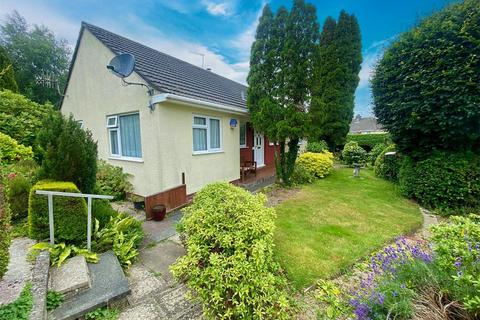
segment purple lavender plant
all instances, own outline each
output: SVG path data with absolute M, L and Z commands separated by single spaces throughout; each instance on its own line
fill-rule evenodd
M 361 282 L 357 291 L 352 293 L 353 298 L 349 303 L 354 309 L 354 313 L 357 320 L 365 320 L 370 319 L 371 305 L 376 304 L 382 305 L 386 296 L 378 291 L 378 279 L 385 277 L 394 277 L 398 266 L 405 264 L 414 259 L 419 259 L 427 263 L 432 262 L 432 257 L 430 247 L 426 247 L 424 243 L 418 242 L 412 244 L 407 241 L 403 236 L 395 240 L 394 244 L 386 247 L 371 257 L 368 266 L 368 272 L 365 277 Z

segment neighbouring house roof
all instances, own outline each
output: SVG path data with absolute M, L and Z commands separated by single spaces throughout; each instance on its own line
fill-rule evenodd
M 380 132 L 384 131 L 382 125 L 378 123 L 377 124 L 377 119 L 373 117 L 361 117 L 361 115 L 357 115 L 352 121 L 350 125 L 350 133 L 361 133 L 376 132 Z
M 82 22 L 82 32 L 85 27 L 89 31 L 108 48 L 116 54 L 125 53 L 129 53 L 135 56 L 135 71 L 148 83 L 157 90 L 163 93 L 169 93 L 177 95 L 234 107 L 246 108 L 246 86 L 194 65 L 158 51 L 139 43 L 88 23 Z

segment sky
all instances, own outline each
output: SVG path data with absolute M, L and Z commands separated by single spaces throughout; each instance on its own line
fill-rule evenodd
M 99 0 L 0 0 L 0 24 L 4 21 L 6 16 L 16 9 L 30 23 L 48 26 L 58 37 L 66 39 L 73 50 L 79 33 L 81 21 L 85 21 L 119 34 L 196 65 L 202 66 L 202 54 L 205 59 L 205 66 L 214 72 L 241 83 L 245 83 L 249 68 L 250 47 L 254 39 L 259 16 L 264 5 L 268 2 L 275 12 L 282 5 L 290 9 L 292 0 L 201 0 L 197 1 L 179 0 L 147 0 L 137 1 L 117 0 L 113 1 Z M 372 102 L 369 81 L 373 68 L 387 46 L 400 34 L 408 30 L 426 16 L 457 0 L 306 0 L 316 6 L 318 19 L 321 27 L 327 15 L 337 18 L 342 9 L 357 16 L 362 34 L 363 61 L 360 73 L 360 82 L 356 92 L 355 103 L 355 113 L 364 116 L 372 115 Z

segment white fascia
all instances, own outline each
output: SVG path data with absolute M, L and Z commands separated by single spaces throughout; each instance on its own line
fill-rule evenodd
M 161 103 L 166 101 L 170 101 L 176 103 L 197 107 L 199 108 L 220 111 L 233 114 L 244 115 L 248 115 L 248 111 L 246 109 L 219 104 L 205 101 L 193 98 L 190 98 L 169 93 L 160 93 L 152 96 L 150 101 L 152 105 Z

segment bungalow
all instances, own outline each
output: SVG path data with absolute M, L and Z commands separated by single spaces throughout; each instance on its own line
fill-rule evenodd
M 79 35 L 73 57 L 61 110 L 64 115 L 72 114 L 84 127 L 92 132 L 94 139 L 98 141 L 98 157 L 114 165 L 120 166 L 132 176 L 131 181 L 134 187 L 134 193 L 146 197 L 147 206 L 163 202 L 171 209 L 185 202 L 187 196 L 193 194 L 206 184 L 215 181 L 239 182 L 240 178 L 240 164 L 245 161 L 255 161 L 259 168 L 273 165 L 275 148 L 262 133 L 257 131 L 251 126 L 245 100 L 246 86 L 223 77 L 96 26 L 83 22 Z M 120 53 L 129 53 L 135 57 L 135 67 L 127 82 L 115 76 L 106 67 L 111 59 Z

